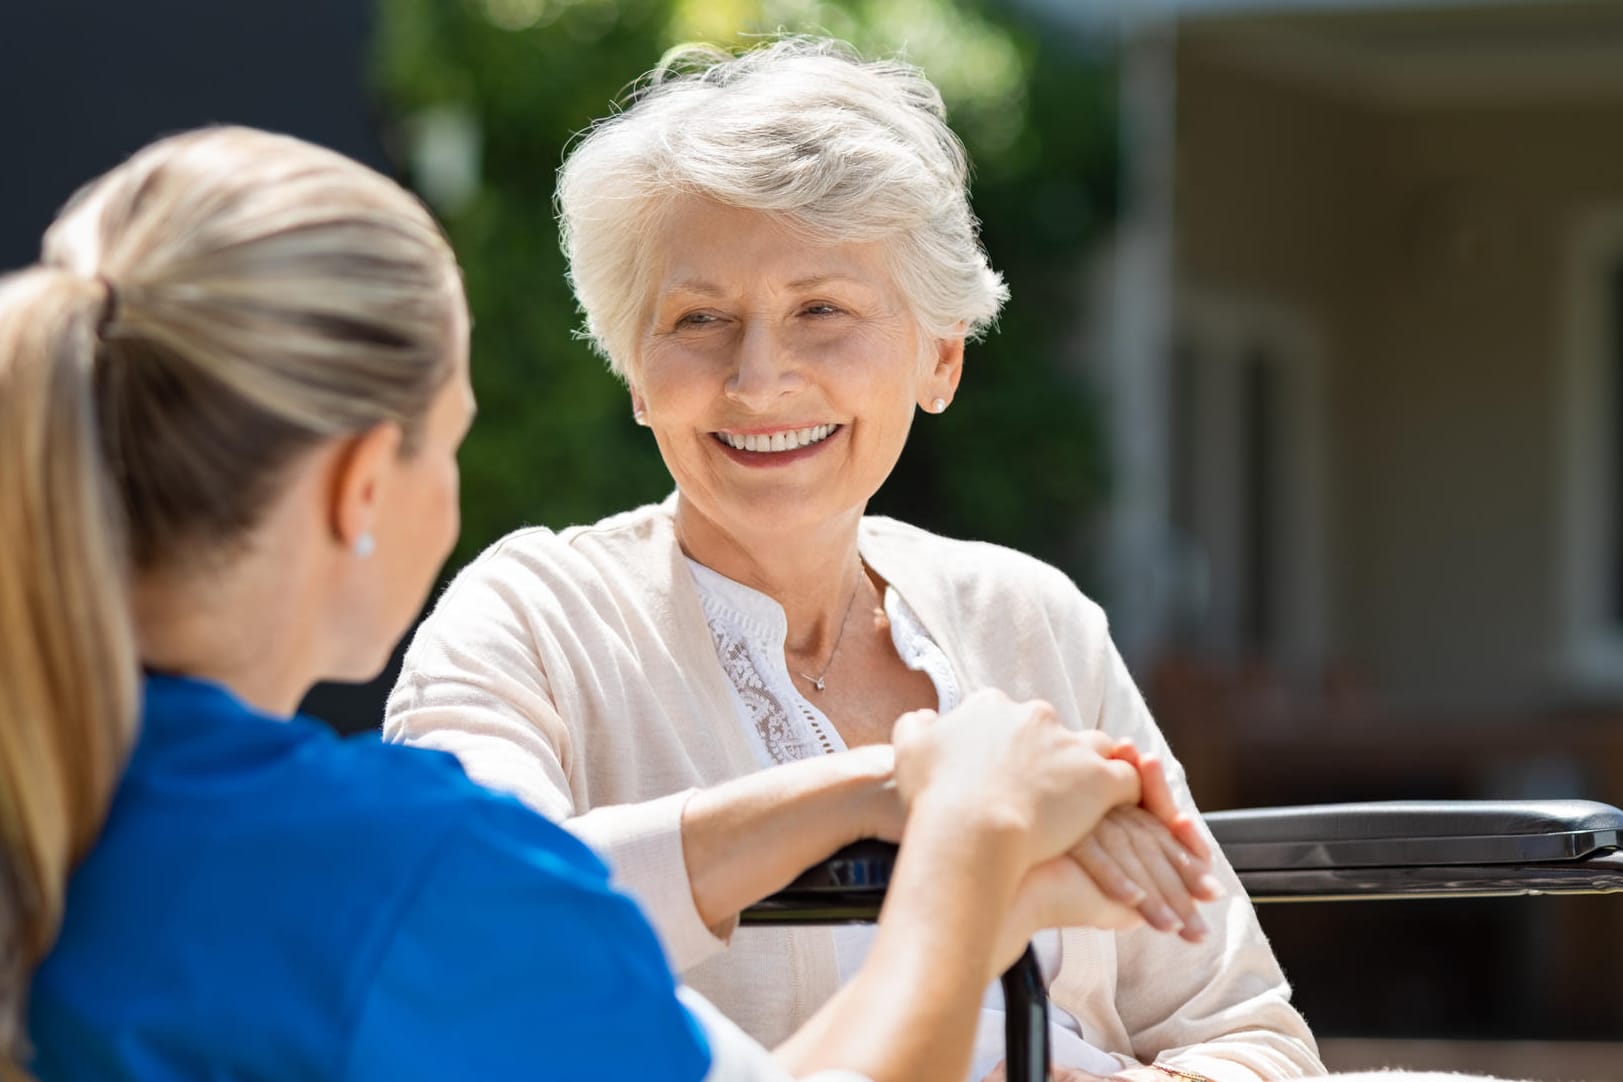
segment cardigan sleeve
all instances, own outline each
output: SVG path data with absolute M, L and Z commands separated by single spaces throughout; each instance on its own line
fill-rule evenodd
M 1258 922 L 1253 907 L 1229 864 L 1213 841 L 1217 876 L 1227 889 L 1224 897 L 1201 907 L 1212 932 L 1198 945 L 1143 927 L 1115 935 L 1117 959 L 1116 1007 L 1137 1060 L 1145 1064 L 1156 1062 L 1224 1082 L 1246 1082 L 1323 1075 L 1316 1044 L 1304 1020 L 1289 1002 L 1290 989 Z M 1093 649 L 1102 652 L 1103 691 L 1097 725 L 1106 732 L 1131 738 L 1140 749 L 1163 757 L 1177 802 L 1193 814 L 1196 810 L 1181 767 L 1173 757 L 1106 629 L 1102 612 L 1094 609 Z
M 387 702 L 383 738 L 452 753 L 472 779 L 489 788 L 511 794 L 586 842 L 608 862 L 616 884 L 642 905 L 679 973 L 723 950 L 727 944 L 703 923 L 692 895 L 683 848 L 681 821 L 692 788 L 643 802 L 601 806 L 581 812 L 569 781 L 574 743 L 557 703 L 534 636 L 548 618 L 533 596 L 540 584 L 509 575 L 499 561 L 486 557 L 463 571 L 418 630 L 406 652 L 401 675 Z

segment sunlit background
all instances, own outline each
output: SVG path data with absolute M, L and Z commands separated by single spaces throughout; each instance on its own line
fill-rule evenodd
M 670 481 L 616 382 L 578 339 L 552 215 L 552 180 L 567 142 L 677 41 L 739 43 L 780 29 L 835 34 L 871 52 L 904 52 L 939 84 L 976 165 L 974 203 L 1014 297 L 997 332 L 973 349 L 955 408 L 920 427 L 876 508 L 945 532 L 1005 542 L 1060 564 L 1108 607 L 1116 634 L 1206 808 L 1373 798 L 1585 796 L 1623 805 L 1623 3 L 998 0 L 142 0 L 55 0 L 0 9 L 0 266 L 31 261 L 42 229 L 69 190 L 158 134 L 215 120 L 255 124 L 331 144 L 413 184 L 446 223 L 467 270 L 481 416 L 463 456 L 465 536 L 454 565 L 515 525 L 579 523 L 666 494 Z M 1262 915 L 1332 1065 L 1454 1066 L 1525 1078 L 1623 1080 L 1623 901 L 1581 898 L 1272 907 Z M 375 726 L 383 686 L 318 691 L 310 705 L 345 730 Z

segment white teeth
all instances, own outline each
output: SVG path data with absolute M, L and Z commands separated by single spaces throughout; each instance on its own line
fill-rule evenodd
M 762 434 L 742 435 L 725 432 L 716 433 L 724 442 L 736 449 L 755 452 L 770 453 L 793 450 L 819 442 L 831 435 L 837 426 L 829 423 L 800 429 L 780 432 L 769 435 Z

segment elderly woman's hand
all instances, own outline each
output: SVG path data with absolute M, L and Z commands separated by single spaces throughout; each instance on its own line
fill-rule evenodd
M 1122 738 L 1112 747 L 1112 757 L 1132 763 L 1139 769 L 1141 788 L 1140 806 L 1161 821 L 1187 851 L 1201 861 L 1210 862 L 1212 853 L 1195 817 L 1179 808 L 1166 773 L 1164 761 L 1153 753 L 1141 755 L 1130 740 Z
M 900 842 L 907 817 L 906 808 L 894 783 L 895 750 L 891 744 L 872 744 L 855 747 L 839 754 L 850 758 L 861 765 L 861 772 L 892 779 L 888 784 L 865 787 L 860 794 L 856 811 L 856 839 L 874 838 L 892 842 Z
M 1097 886 L 1113 899 L 1136 909 L 1150 925 L 1160 931 L 1177 932 L 1189 942 L 1198 942 L 1209 930 L 1195 908 L 1198 901 L 1215 901 L 1224 891 L 1212 872 L 1211 851 L 1194 818 L 1178 809 L 1159 756 L 1139 754 L 1130 742 L 1123 741 L 1114 750 L 1115 757 L 1134 763 L 1139 768 L 1142 796 L 1139 807 L 1114 807 L 1097 829 L 1072 850 L 1072 856 Z
M 1199 942 L 1209 930 L 1196 908 L 1196 902 L 1217 900 L 1223 890 L 1211 872 L 1210 862 L 1189 852 L 1162 823 L 1140 807 L 1118 807 L 1112 810 L 1092 833 L 1072 850 L 1072 857 L 1093 883 L 1109 897 L 1136 910 L 1151 926 L 1162 932 L 1176 932 L 1189 942 Z
M 1066 854 L 1040 864 L 1027 875 L 1000 930 L 996 958 L 1000 968 L 1013 963 L 1035 932 L 1053 927 L 1088 927 L 1105 930 L 1124 930 L 1145 922 L 1160 931 L 1175 932 L 1194 943 L 1209 931 L 1197 911 L 1195 902 L 1216 900 L 1224 891 L 1211 872 L 1211 850 L 1193 817 L 1177 808 L 1162 760 L 1152 755 L 1140 755 L 1129 741 L 1120 741 L 1109 749 L 1110 758 L 1134 765 L 1140 775 L 1141 804 L 1111 808 L 1093 831 Z

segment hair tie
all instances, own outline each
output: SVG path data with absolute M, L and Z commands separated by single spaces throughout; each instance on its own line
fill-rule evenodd
M 102 309 L 96 324 L 95 332 L 98 339 L 105 339 L 108 330 L 119 316 L 119 294 L 112 281 L 103 275 L 97 274 L 95 279 L 104 289 L 104 300 Z

